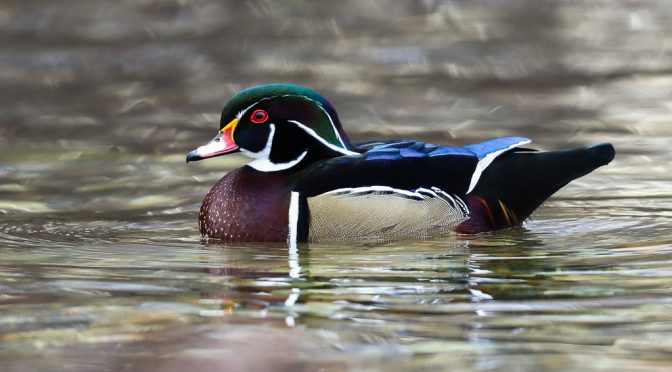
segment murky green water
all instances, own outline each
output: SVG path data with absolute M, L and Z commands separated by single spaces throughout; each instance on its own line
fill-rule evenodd
M 576 370 L 669 370 L 672 365 L 672 41 L 672 13 L 666 2 L 516 2 L 505 6 L 493 1 L 341 2 L 230 2 L 128 1 L 117 3 L 35 1 L 7 1 L 0 5 L 0 255 L 0 362 L 3 370 L 233 370 Z M 360 246 L 310 245 L 291 250 L 285 245 L 203 245 L 197 231 L 197 211 L 204 194 L 226 170 L 244 163 L 242 158 L 220 158 L 185 166 L 184 153 L 212 138 L 223 102 L 241 87 L 277 81 L 305 84 L 320 90 L 333 102 L 353 139 L 404 137 L 459 144 L 506 135 L 530 136 L 539 148 L 552 149 L 609 141 L 617 147 L 617 160 L 557 193 L 521 228 L 480 235 Z

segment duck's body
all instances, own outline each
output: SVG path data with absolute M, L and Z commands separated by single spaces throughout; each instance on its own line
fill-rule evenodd
M 614 149 L 608 144 L 579 149 L 543 153 L 519 147 L 531 141 L 520 137 L 502 138 L 464 147 L 439 146 L 415 141 L 377 141 L 352 145 L 343 131 L 335 111 L 325 99 L 307 88 L 288 85 L 269 85 L 249 89 L 237 94 L 224 108 L 220 132 L 210 143 L 190 153 L 188 161 L 240 151 L 255 159 L 250 164 L 227 173 L 210 191 L 203 202 L 199 218 L 200 231 L 204 236 L 229 241 L 305 241 L 407 239 L 423 238 L 453 231 L 472 233 L 513 226 L 521 223 L 547 198 L 564 185 L 613 159 Z

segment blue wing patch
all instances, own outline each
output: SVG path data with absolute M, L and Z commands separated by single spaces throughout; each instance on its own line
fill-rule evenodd
M 413 190 L 436 187 L 451 195 L 465 195 L 479 160 L 476 153 L 462 147 L 440 146 L 417 141 L 401 140 L 389 140 L 355 144 L 362 153 L 358 155 L 341 156 L 318 162 L 309 167 L 293 180 L 293 190 L 309 197 L 337 189 L 363 187 L 390 187 L 402 190 Z
M 409 140 L 404 140 L 385 142 L 370 142 L 365 144 L 369 149 L 364 154 L 364 163 L 373 160 L 385 160 L 390 161 L 406 159 L 425 159 L 445 157 L 444 161 L 453 156 L 457 162 L 462 163 L 464 160 L 458 160 L 460 157 L 465 160 L 477 158 L 478 162 L 472 174 L 467 192 L 471 192 L 477 183 L 483 171 L 500 155 L 511 149 L 532 142 L 528 139 L 523 137 L 504 137 L 462 147 L 443 146 L 439 146 L 422 142 Z
M 440 146 L 417 141 L 404 140 L 396 142 L 383 144 L 375 147 L 365 153 L 366 160 L 375 160 L 379 159 L 394 160 L 408 158 L 427 158 L 441 156 L 461 156 L 474 157 L 478 155 L 470 150 L 462 147 Z

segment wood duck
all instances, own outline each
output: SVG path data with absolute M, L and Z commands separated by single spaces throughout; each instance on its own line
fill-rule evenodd
M 442 146 L 410 140 L 389 140 L 352 143 L 345 134 L 335 110 L 325 98 L 309 88 L 284 84 L 272 84 L 249 88 L 234 95 L 223 109 L 219 132 L 210 142 L 187 154 L 187 162 L 239 152 L 253 159 L 247 165 L 229 172 L 209 191 L 202 204 L 198 218 L 202 236 L 227 241 L 286 241 L 290 243 L 309 241 L 384 240 L 419 239 L 452 232 L 475 233 L 519 225 L 544 201 L 567 183 L 609 163 L 615 156 L 614 147 L 608 143 L 561 151 L 543 152 L 521 147 L 529 143 L 529 139 L 518 137 L 501 138 L 462 147 Z

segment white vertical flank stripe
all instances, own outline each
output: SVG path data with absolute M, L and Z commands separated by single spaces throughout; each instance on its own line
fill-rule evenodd
M 289 223 L 288 244 L 289 251 L 288 254 L 289 277 L 295 279 L 300 277 L 301 268 L 299 264 L 299 258 L 297 244 L 297 230 L 299 209 L 298 211 L 299 196 L 299 192 L 291 192 L 290 203 L 288 214 Z M 286 302 L 286 306 L 292 306 L 298 297 L 298 292 L 297 294 L 292 293 L 288 298 Z M 292 291 L 296 289 L 297 293 L 298 289 L 293 288 Z
M 288 210 L 289 229 L 288 242 L 290 243 L 290 247 L 296 244 L 297 240 L 298 228 L 299 206 L 299 192 L 291 192 L 289 211 Z

